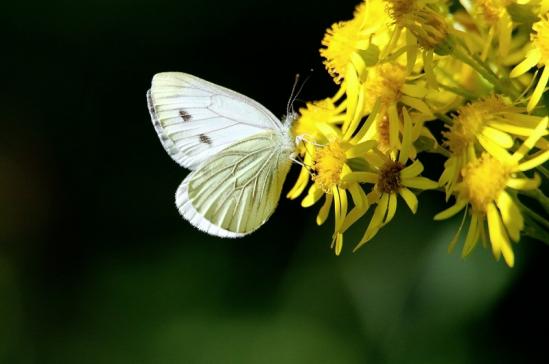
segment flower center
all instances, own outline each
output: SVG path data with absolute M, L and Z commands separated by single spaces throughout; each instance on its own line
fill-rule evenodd
M 334 79 L 337 84 L 341 83 L 353 54 L 357 49 L 356 45 L 360 39 L 360 22 L 355 20 L 344 21 L 333 24 L 327 31 L 321 43 L 325 48 L 320 49 L 321 56 L 325 58 L 324 63 L 329 73 Z
M 549 14 L 546 14 L 545 17 L 533 25 L 533 30 L 537 33 L 531 37 L 536 47 L 541 53 L 541 63 L 549 66 Z
M 389 161 L 383 165 L 379 172 L 378 176 L 377 189 L 382 193 L 396 193 L 400 190 L 401 186 L 401 178 L 400 173 L 404 166 L 404 165 L 398 162 L 394 161 Z
M 366 91 L 365 95 L 365 106 L 366 110 L 372 110 L 377 100 L 379 99 L 382 105 L 386 107 L 392 103 L 398 101 L 401 95 L 401 90 L 404 85 L 406 77 L 405 67 L 398 64 L 388 63 L 383 63 L 383 64 L 376 66 L 368 73 L 368 77 L 364 85 Z
M 449 131 L 443 132 L 445 139 L 444 144 L 449 147 L 450 151 L 456 154 L 460 154 L 466 151 L 467 147 L 476 140 L 477 135 L 479 135 L 487 123 L 492 120 L 495 114 L 506 110 L 509 108 L 502 98 L 496 96 L 492 96 L 485 99 L 471 103 L 462 107 L 458 111 L 458 116 L 454 118 L 454 122 Z
M 341 143 L 337 141 L 334 141 L 324 147 L 317 148 L 315 151 L 314 166 L 316 173 L 313 177 L 313 180 L 320 185 L 325 192 L 331 192 L 333 187 L 340 184 L 340 180 L 341 172 L 346 161 L 345 151 Z
M 487 153 L 483 153 L 482 157 L 470 162 L 463 168 L 461 172 L 463 179 L 462 183 L 457 188 L 461 196 L 469 201 L 474 211 L 486 213 L 487 205 L 497 199 L 500 194 L 504 189 L 510 174 L 508 169 L 499 161 Z

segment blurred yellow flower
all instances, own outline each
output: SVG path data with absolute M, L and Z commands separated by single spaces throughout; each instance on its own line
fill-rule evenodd
M 514 254 L 509 239 L 518 242 L 524 226 L 523 218 L 512 194 L 506 192 L 507 188 L 518 190 L 529 190 L 537 188 L 541 182 L 538 174 L 531 179 L 523 177 L 519 173 L 541 165 L 549 159 L 549 149 L 525 159 L 527 154 L 544 134 L 548 123 L 549 117 L 544 117 L 532 133 L 512 155 L 506 154 L 500 154 L 497 158 L 484 152 L 479 159 L 472 159 L 461 171 L 462 179 L 455 189 L 457 195 L 455 205 L 435 215 L 435 220 L 447 219 L 465 208 L 470 207 L 469 211 L 471 218 L 462 253 L 466 257 L 476 245 L 480 237 L 484 240 L 486 228 L 486 223 L 493 254 L 497 260 L 502 254 L 508 266 L 512 267 L 514 263 Z M 459 238 L 459 230 L 456 237 L 449 246 L 449 250 L 453 249 Z M 465 214 L 469 213 L 466 208 Z

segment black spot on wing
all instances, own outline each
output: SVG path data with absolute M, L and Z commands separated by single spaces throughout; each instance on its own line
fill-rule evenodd
M 200 134 L 199 136 L 199 140 L 200 142 L 205 144 L 210 145 L 212 144 L 212 140 L 206 135 L 204 134 Z
M 180 109 L 182 110 L 179 110 L 179 114 L 183 121 L 187 122 L 191 120 L 192 119 L 191 115 L 184 110 Z

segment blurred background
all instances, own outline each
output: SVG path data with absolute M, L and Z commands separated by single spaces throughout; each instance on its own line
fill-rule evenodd
M 335 89 L 321 63 L 318 51 L 325 29 L 334 22 L 350 18 L 357 1 L 301 1 L 127 0 L 35 1 L 4 3 L 0 19 L 2 29 L 2 90 L 0 117 L 0 363 L 440 363 L 533 362 L 545 351 L 546 338 L 535 330 L 547 331 L 547 268 L 549 249 L 540 242 L 524 239 L 515 247 L 517 262 L 513 270 L 493 260 L 488 250 L 478 248 L 467 261 L 446 251 L 460 218 L 435 224 L 431 216 L 445 207 L 438 192 L 423 194 L 415 217 L 401 204 L 395 221 L 366 246 L 353 255 L 350 245 L 361 237 L 365 222 L 346 235 L 347 245 L 339 258 L 329 248 L 333 220 L 319 228 L 314 222 L 318 206 L 306 210 L 283 197 L 272 219 L 256 233 L 239 240 L 217 239 L 198 232 L 180 217 L 174 205 L 174 192 L 187 171 L 175 164 L 162 148 L 153 129 L 146 106 L 145 93 L 155 72 L 185 71 L 251 96 L 279 115 L 284 112 L 295 74 L 315 69 L 300 98 L 308 101 L 331 95 Z M 286 192 L 297 176 L 293 169 L 287 181 Z

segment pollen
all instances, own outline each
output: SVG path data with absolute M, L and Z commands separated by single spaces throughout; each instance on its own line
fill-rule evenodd
M 532 40 L 536 47 L 539 51 L 541 55 L 541 63 L 549 66 L 549 14 L 546 14 L 545 17 L 533 25 L 533 30 L 537 33 L 532 36 Z
M 460 154 L 465 151 L 468 146 L 475 141 L 477 136 L 496 113 L 507 110 L 509 107 L 500 96 L 492 96 L 491 97 L 471 103 L 462 107 L 458 110 L 458 116 L 454 118 L 454 122 L 449 131 L 443 132 L 443 135 L 446 139 L 444 143 L 449 148 L 452 153 Z
M 332 188 L 340 185 L 341 175 L 345 161 L 346 163 L 345 149 L 341 142 L 335 141 L 327 145 L 316 149 L 314 159 L 314 169 L 316 173 L 313 176 L 313 180 L 327 193 L 331 192 Z
M 360 22 L 354 19 L 349 21 L 342 21 L 334 24 L 327 31 L 321 43 L 325 48 L 320 49 L 321 56 L 325 58 L 324 63 L 329 73 L 334 79 L 337 84 L 340 84 L 346 73 L 348 65 L 351 63 L 351 58 L 357 49 L 357 43 L 361 40 L 360 31 Z
M 386 107 L 393 103 L 398 101 L 401 95 L 401 90 L 404 85 L 406 78 L 406 70 L 404 66 L 392 63 L 384 63 L 374 67 L 369 74 L 364 86 L 367 91 L 365 98 L 365 106 L 367 110 L 371 110 L 379 98 L 382 106 Z
M 396 161 L 387 161 L 382 167 L 379 171 L 378 176 L 377 189 L 382 193 L 396 193 L 402 188 L 401 181 L 401 177 L 400 173 L 404 166 L 404 165 Z
M 494 202 L 505 188 L 507 181 L 510 176 L 509 170 L 498 160 L 484 152 L 480 158 L 470 162 L 463 168 L 461 172 L 463 180 L 457 188 L 461 197 L 469 201 L 474 211 L 485 213 L 489 203 Z

